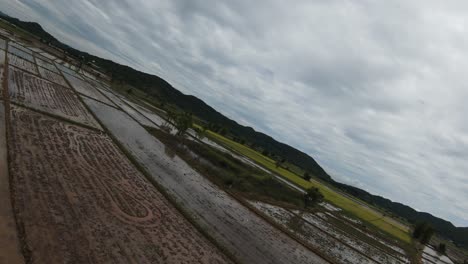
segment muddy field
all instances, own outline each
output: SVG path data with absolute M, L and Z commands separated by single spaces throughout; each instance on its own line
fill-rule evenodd
M 18 45 L 14 46 L 14 42 L 10 42 L 10 43 L 8 46 L 8 52 L 23 59 L 27 60 L 31 62 L 34 62 L 34 59 L 31 51 L 26 50 L 28 49 L 23 48 L 19 48 L 19 46 Z
M 222 263 L 228 262 L 222 254 L 188 223 L 125 157 L 105 134 L 66 123 L 13 105 L 10 114 L 12 124 L 9 141 L 10 163 L 13 182 L 15 209 L 26 250 L 26 257 L 33 259 L 35 263 Z
M 423 250 L 422 257 L 422 264 L 453 264 L 454 262 L 445 255 L 443 255 L 438 252 L 431 246 L 425 246 Z
M 6 139 L 5 118 L 4 104 L 0 100 L 0 176 L 0 263 L 20 263 L 23 261 L 20 249 L 20 244 L 17 236 L 15 219 L 13 213 L 10 192 L 9 176 L 8 172 L 7 157 L 7 146 Z
M 126 102 L 130 105 L 142 115 L 146 117 L 146 118 L 150 120 L 159 127 L 167 123 L 167 122 L 158 115 L 153 113 L 149 110 L 135 103 L 128 101 Z
M 328 263 L 317 255 L 271 225 L 221 190 L 191 168 L 177 156 L 167 155 L 163 144 L 157 140 L 136 122 L 124 113 L 88 98 L 85 102 L 122 145 L 136 157 L 138 162 L 144 166 L 155 180 L 167 190 L 175 199 L 181 205 L 194 216 L 197 222 L 211 235 L 239 259 L 246 263 Z
M 84 80 L 70 75 L 65 73 L 64 75 L 65 77 L 73 88 L 78 92 L 84 95 L 94 99 L 112 106 L 114 106 L 114 104 L 89 83 Z
M 38 58 L 41 57 L 40 55 L 36 54 L 36 59 L 37 65 L 54 72 L 57 73 L 59 73 L 59 71 L 55 66 L 55 65 L 50 62 L 49 62 L 47 58 Z
M 32 108 L 50 113 L 80 123 L 98 128 L 100 127 L 89 111 L 82 104 L 73 90 L 53 83 L 33 75 L 12 67 L 10 67 L 8 73 L 9 77 L 8 80 L 9 94 L 12 101 Z
M 38 74 L 37 68 L 35 64 L 32 62 L 24 59 L 18 56 L 8 53 L 8 61 L 9 65 L 12 65 L 20 69 L 36 74 Z
M 116 105 L 125 112 L 137 121 L 139 124 L 150 127 L 158 128 L 159 127 L 155 124 L 149 119 L 138 111 L 133 107 L 131 106 L 129 101 L 123 98 L 118 96 L 112 92 L 102 87 L 100 88 L 95 88 L 100 91 L 106 96 Z
M 68 74 L 80 79 L 82 79 L 84 78 L 75 71 L 61 64 L 56 62 L 57 63 L 54 63 L 57 68 L 61 71 Z
M 321 213 L 318 215 L 310 213 L 305 213 L 301 214 L 297 211 L 293 212 L 280 207 L 260 202 L 252 202 L 250 203 L 263 213 L 267 215 L 302 238 L 314 247 L 332 257 L 338 263 L 361 263 L 398 264 L 409 263 L 409 260 L 402 256 L 393 255 L 361 240 L 348 234 L 341 232 L 337 227 L 333 226 L 328 222 L 325 214 Z
M 48 80 L 58 84 L 64 86 L 68 87 L 69 86 L 67 82 L 65 80 L 60 74 L 49 70 L 42 67 L 38 67 L 39 72 L 42 77 Z

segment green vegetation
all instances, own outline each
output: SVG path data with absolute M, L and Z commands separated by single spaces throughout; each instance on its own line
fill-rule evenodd
M 168 111 L 167 113 L 167 117 L 168 121 L 174 125 L 177 130 L 176 136 L 183 136 L 190 127 L 191 129 L 193 123 L 192 119 L 192 115 L 189 113 L 180 112 L 176 111 Z
M 317 188 L 324 196 L 325 200 L 339 207 L 358 218 L 375 226 L 381 230 L 407 243 L 410 243 L 411 239 L 408 231 L 390 221 L 392 220 L 382 215 L 382 214 L 343 195 L 316 181 L 307 181 L 302 177 L 280 166 L 276 166 L 277 161 L 265 156 L 258 152 L 246 146 L 229 139 L 211 131 L 206 131 L 207 136 L 226 147 L 247 157 L 269 170 L 283 177 L 289 181 L 304 189 Z
M 442 254 L 446 254 L 446 244 L 444 243 L 440 243 L 437 248 L 437 251 Z
M 217 150 L 198 142 L 172 135 L 162 130 L 146 127 L 151 134 L 156 137 L 199 172 L 221 187 L 228 189 L 248 198 L 286 203 L 294 207 L 304 207 L 304 199 L 301 193 L 287 187 L 283 184 L 274 179 L 268 174 L 263 171 L 248 165 L 226 153 Z M 320 193 L 316 193 L 314 197 L 320 197 Z M 310 201 L 311 204 L 315 201 Z
M 321 193 L 318 188 L 310 188 L 308 189 L 307 189 L 306 193 L 304 196 L 304 203 L 305 207 L 309 207 L 310 206 L 315 205 L 323 201 L 324 196 Z
M 432 237 L 434 233 L 434 229 L 433 228 L 430 224 L 426 222 L 421 222 L 423 223 L 418 223 L 415 227 L 413 233 L 413 238 L 417 239 L 418 240 L 423 244 L 427 244 L 430 240 Z

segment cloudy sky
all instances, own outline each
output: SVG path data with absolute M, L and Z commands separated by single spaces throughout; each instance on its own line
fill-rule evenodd
M 468 48 L 468 1 L 365 1 L 323 0 L 269 1 L 231 0 L 208 1 L 198 0 L 40 1 L 0 0 L 2 11 L 24 20 L 36 21 L 57 38 L 74 47 L 162 77 L 185 93 L 195 95 L 229 117 L 309 153 L 336 179 L 450 220 L 457 226 L 468 226 L 468 103 Z

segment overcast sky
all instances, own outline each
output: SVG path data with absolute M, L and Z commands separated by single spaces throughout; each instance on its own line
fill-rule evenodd
M 344 1 L 336 0 L 272 1 L 230 0 L 208 1 L 201 0 L 53 1 L 32 1 L 0 0 L 2 11 L 20 19 L 39 22 L 47 31 L 71 46 L 162 77 L 184 93 L 195 95 L 229 117 L 270 135 L 311 155 L 336 179 L 449 220 L 459 227 L 468 225 L 468 103 L 468 1 Z

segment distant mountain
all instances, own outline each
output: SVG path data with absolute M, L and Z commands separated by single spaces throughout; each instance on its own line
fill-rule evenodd
M 66 51 L 77 58 L 85 57 L 87 61 L 95 61 L 95 64 L 112 76 L 114 82 L 129 84 L 144 91 L 158 100 L 163 101 L 176 106 L 182 110 L 191 113 L 210 124 L 225 128 L 231 136 L 239 138 L 253 144 L 256 148 L 264 150 L 272 156 L 283 158 L 289 162 L 311 173 L 326 182 L 362 200 L 387 210 L 414 223 L 424 221 L 431 223 L 440 235 L 450 239 L 460 246 L 468 247 L 468 227 L 455 227 L 452 223 L 434 216 L 428 213 L 418 212 L 410 207 L 379 196 L 373 195 L 361 189 L 334 181 L 312 157 L 263 133 L 255 131 L 252 127 L 243 126 L 223 115 L 195 96 L 185 95 L 161 78 L 157 76 L 141 72 L 127 66 L 123 65 L 82 52 L 62 43 L 45 31 L 39 24 L 32 22 L 24 22 L 0 12 L 0 17 L 13 24 L 36 35 L 43 41 Z

